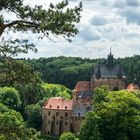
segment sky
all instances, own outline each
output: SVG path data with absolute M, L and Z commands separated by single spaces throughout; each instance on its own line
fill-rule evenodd
M 79 30 L 79 34 L 75 37 L 71 43 L 61 38 L 52 38 L 56 41 L 54 42 L 46 38 L 41 39 L 37 39 L 37 36 L 29 32 L 24 34 L 18 33 L 13 34 L 11 32 L 11 36 L 28 39 L 35 44 L 38 50 L 38 53 L 29 52 L 28 54 L 22 54 L 18 57 L 35 58 L 44 57 L 67 56 L 87 58 L 105 58 L 109 53 L 111 47 L 112 52 L 116 58 L 121 57 L 126 57 L 136 55 L 140 55 L 140 0 L 82 0 L 83 6 L 83 10 L 81 14 L 82 15 L 81 20 L 77 27 Z M 30 6 L 34 6 L 35 4 L 44 6 L 44 8 L 47 8 L 50 2 L 56 3 L 62 0 L 24 0 L 25 4 L 29 4 Z M 67 0 L 70 2 L 70 6 L 73 7 L 77 5 L 81 0 Z

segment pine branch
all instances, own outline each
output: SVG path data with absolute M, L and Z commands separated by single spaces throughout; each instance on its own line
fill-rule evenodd
M 27 24 L 28 28 L 29 26 L 34 27 L 38 26 L 37 25 L 37 24 L 32 22 L 20 20 L 16 20 L 11 22 L 7 24 L 5 24 L 6 29 L 8 27 L 9 27 L 20 24 L 22 25 L 22 23 L 25 27 Z

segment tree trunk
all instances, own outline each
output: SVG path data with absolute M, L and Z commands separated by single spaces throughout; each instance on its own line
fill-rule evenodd
M 0 25 L 0 38 L 3 33 L 5 29 L 5 26 L 4 25 Z

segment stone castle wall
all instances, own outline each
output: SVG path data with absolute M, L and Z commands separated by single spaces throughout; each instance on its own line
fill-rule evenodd
M 62 133 L 65 132 L 71 131 L 72 117 L 72 111 L 62 110 L 55 110 L 47 109 L 43 109 L 42 112 L 42 121 L 43 119 L 42 133 L 44 134 L 58 136 Z
M 80 131 L 80 126 L 83 120 L 84 120 L 84 116 L 74 116 L 73 119 L 73 132 L 75 133 L 79 133 Z
M 120 90 L 125 89 L 125 81 L 121 80 L 123 79 L 109 78 L 102 78 L 96 79 L 98 78 L 92 78 L 91 80 L 92 82 L 92 86 L 91 84 L 92 89 L 95 89 L 97 87 L 101 87 L 103 85 L 108 85 L 111 91 L 112 90 Z

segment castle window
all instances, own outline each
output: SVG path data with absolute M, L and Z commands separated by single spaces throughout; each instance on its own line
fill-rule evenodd
M 59 109 L 59 106 L 57 106 L 57 109 Z
M 67 109 L 67 106 L 65 106 L 65 109 Z
M 49 130 L 48 132 L 48 136 L 50 134 Z
M 56 112 L 56 116 L 58 116 L 58 114 L 60 113 Z
M 65 125 L 67 125 L 68 124 L 66 120 Z
M 53 105 L 50 105 L 50 109 L 52 106 Z
M 69 116 L 68 115 L 68 113 L 65 113 L 65 117 Z
M 50 110 L 48 113 L 49 117 L 50 115 Z

